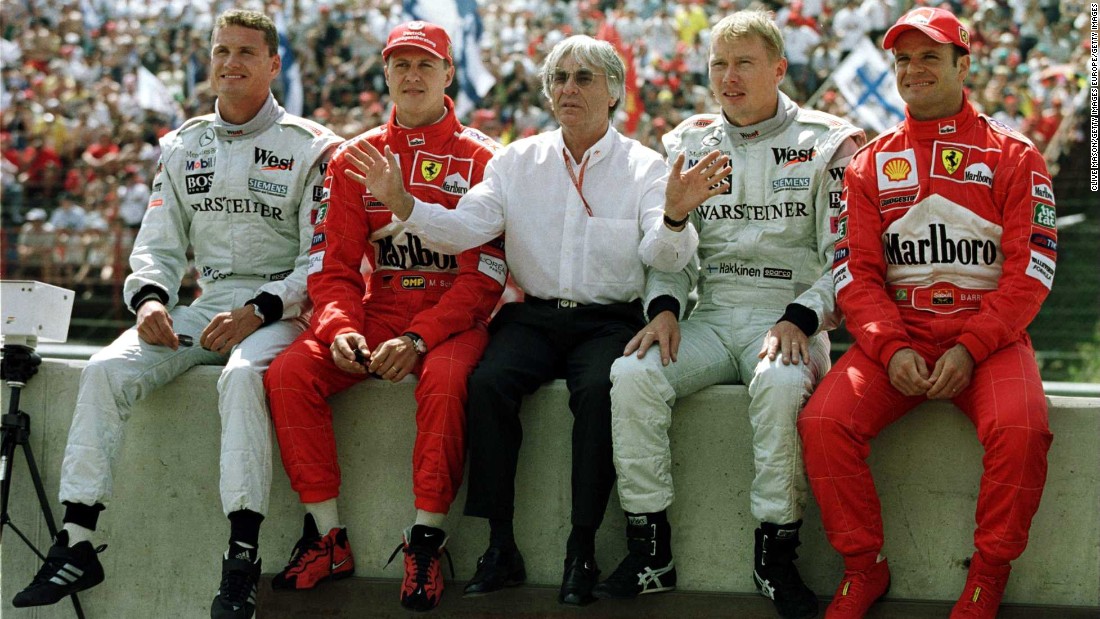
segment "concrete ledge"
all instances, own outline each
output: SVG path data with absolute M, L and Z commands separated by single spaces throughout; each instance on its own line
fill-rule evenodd
M 214 385 L 220 368 L 203 366 L 189 372 L 135 407 L 116 473 L 116 498 L 100 520 L 107 582 L 81 596 L 89 617 L 205 617 L 219 577 L 219 557 L 229 533 L 217 494 L 219 426 Z M 924 404 L 874 441 L 871 462 L 881 495 L 894 582 L 890 598 L 953 600 L 966 577 L 963 562 L 972 552 L 973 515 L 980 473 L 981 450 L 969 421 L 948 403 Z M 671 515 L 682 590 L 751 592 L 752 521 L 747 491 L 753 475 L 745 388 L 719 385 L 680 401 L 672 432 L 678 498 Z M 1100 399 L 1051 397 L 1051 424 L 1055 437 L 1044 499 L 1033 525 L 1030 547 L 1015 565 L 1006 603 L 1100 607 Z M 413 380 L 396 385 L 371 380 L 333 398 L 344 483 L 340 505 L 354 549 L 358 576 L 397 578 L 401 567 L 381 568 L 412 517 L 411 471 Z M 570 424 L 563 381 L 546 385 L 524 404 L 525 439 L 518 480 L 517 535 L 532 583 L 556 584 L 560 577 L 570 502 L 568 457 Z M 60 466 L 83 362 L 47 360 L 22 394 L 21 409 L 31 414 L 33 449 L 55 510 Z M 282 568 L 300 531 L 302 513 L 276 458 L 272 506 L 260 536 L 265 573 Z M 0 570 L 0 610 L 4 617 L 72 617 L 68 602 L 36 611 L 12 609 L 10 599 L 37 570 L 37 560 L 10 530 L 6 530 Z M 818 594 L 831 596 L 842 565 L 824 538 L 815 505 L 807 513 L 800 564 L 805 579 Z M 469 578 L 488 537 L 482 520 L 461 517 L 462 492 L 447 523 L 458 581 Z M 10 511 L 13 522 L 44 549 L 50 543 L 22 454 L 16 453 Z M 607 574 L 624 553 L 622 513 L 614 498 L 598 542 L 598 560 Z M 3 386 L 4 413 L 10 391 Z

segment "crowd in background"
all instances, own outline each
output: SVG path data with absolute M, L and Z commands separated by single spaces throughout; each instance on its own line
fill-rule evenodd
M 189 117 L 212 112 L 213 102 L 206 80 L 209 65 L 208 42 L 214 14 L 241 3 L 221 0 L 205 4 L 179 0 L 31 0 L 3 3 L 0 89 L 2 168 L 3 277 L 28 277 L 89 290 L 97 283 L 119 282 L 149 195 L 148 185 L 159 154 L 157 139 Z M 889 25 L 914 4 L 908 0 L 794 0 L 786 3 L 736 0 L 479 0 L 483 31 L 480 56 L 497 83 L 462 121 L 506 142 L 556 126 L 540 93 L 538 67 L 553 44 L 570 34 L 598 34 L 612 26 L 634 57 L 643 105 L 633 136 L 660 152 L 660 137 L 691 114 L 716 109 L 705 85 L 710 26 L 727 13 L 752 6 L 774 10 L 785 37 L 789 67 L 783 89 L 796 100 L 841 116 L 851 116 L 843 98 L 830 85 L 829 77 L 845 55 L 865 36 L 877 43 Z M 1054 138 L 1064 117 L 1077 105 L 1088 62 L 1088 14 L 1085 0 L 957 0 L 916 4 L 944 5 L 960 16 L 972 33 L 971 99 L 983 111 L 1028 135 L 1043 151 Z M 304 114 L 348 138 L 385 121 L 388 105 L 380 52 L 390 28 L 408 19 L 395 0 L 289 0 L 250 7 L 276 13 L 302 73 Z M 618 127 L 627 121 L 625 106 L 619 106 Z

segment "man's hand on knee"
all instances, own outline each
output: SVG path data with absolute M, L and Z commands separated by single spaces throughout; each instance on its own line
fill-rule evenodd
M 665 366 L 676 361 L 681 338 L 677 315 L 670 311 L 665 311 L 660 313 L 655 317 L 629 341 L 624 350 L 623 356 L 628 356 L 636 352 L 639 359 L 643 358 L 651 346 L 657 344 L 660 350 L 662 363 Z

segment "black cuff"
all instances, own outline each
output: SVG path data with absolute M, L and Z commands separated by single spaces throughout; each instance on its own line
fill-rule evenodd
M 647 309 L 647 316 L 649 320 L 653 320 L 658 315 L 664 311 L 671 311 L 679 320 L 680 308 L 680 303 L 676 298 L 670 295 L 661 295 L 651 301 Z
M 62 521 L 65 523 L 72 523 L 91 530 L 96 530 L 99 513 L 105 509 L 105 505 L 98 503 L 90 506 L 85 504 L 66 501 L 64 503 L 66 509 Z
M 283 301 L 277 296 L 267 292 L 260 292 L 257 296 L 245 303 L 246 305 L 250 303 L 255 305 L 261 312 L 264 316 L 263 326 L 272 324 L 282 318 L 283 308 Z
M 665 224 L 673 228 L 677 228 L 683 226 L 689 221 L 690 215 L 685 216 L 679 220 L 675 220 L 665 214 L 663 218 Z
M 140 289 L 130 300 L 130 305 L 134 312 L 136 313 L 140 306 L 141 302 L 151 295 L 154 295 L 162 304 L 167 305 L 169 299 L 167 294 L 160 287 L 151 284 L 147 284 Z
M 784 315 L 776 322 L 788 321 L 794 324 L 802 330 L 807 337 L 812 336 L 817 330 L 819 323 L 816 313 L 812 310 L 798 303 L 792 303 L 786 306 Z

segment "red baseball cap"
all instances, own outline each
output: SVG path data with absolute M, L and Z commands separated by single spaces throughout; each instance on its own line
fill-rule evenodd
M 425 21 L 412 21 L 400 25 L 394 28 L 389 35 L 386 45 L 382 52 L 383 59 L 387 59 L 394 49 L 407 46 L 421 49 L 441 59 L 452 62 L 451 40 L 445 30 L 439 26 Z
M 970 49 L 969 32 L 951 12 L 941 8 L 921 7 L 912 10 L 901 17 L 887 32 L 883 40 L 882 47 L 887 50 L 892 49 L 898 36 L 909 30 L 918 30 L 937 42 L 943 44 L 951 44 L 962 48 L 969 53 Z

